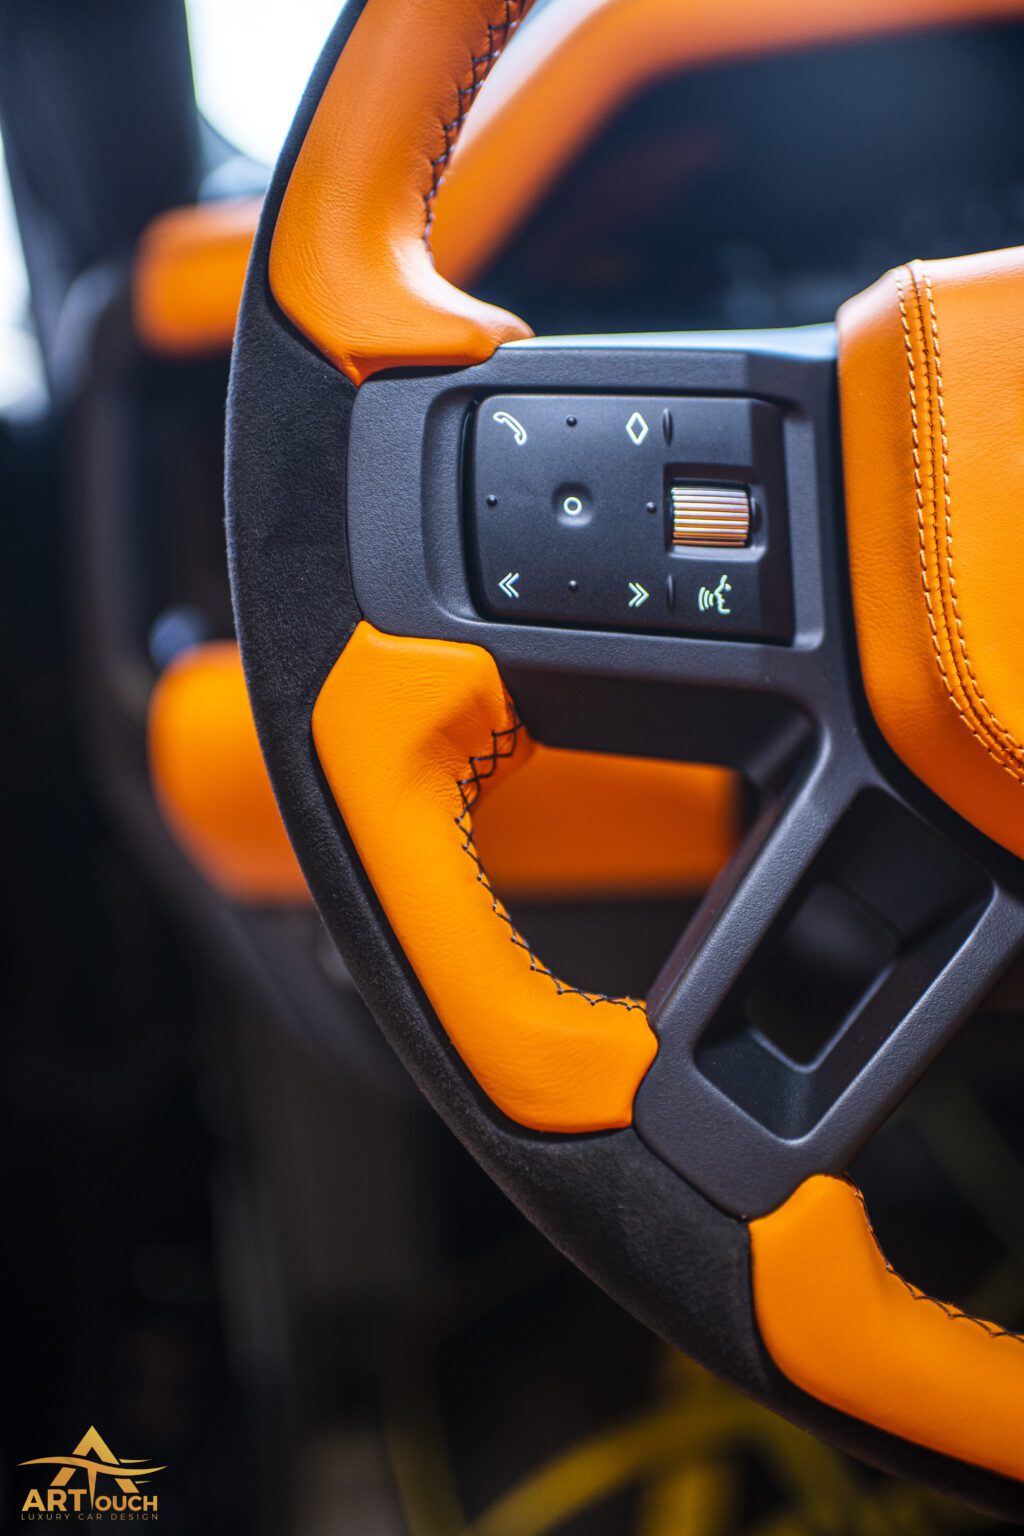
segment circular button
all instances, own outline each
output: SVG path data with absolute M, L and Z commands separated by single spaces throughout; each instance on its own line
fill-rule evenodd
M 553 499 L 554 508 L 559 522 L 566 526 L 579 526 L 588 523 L 591 519 L 593 512 L 591 497 L 586 487 L 576 484 L 562 484 L 555 492 Z

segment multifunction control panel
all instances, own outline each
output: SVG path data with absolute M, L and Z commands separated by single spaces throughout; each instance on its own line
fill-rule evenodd
M 468 444 L 468 520 L 473 577 L 479 607 L 490 617 L 506 620 L 786 641 L 793 635 L 792 602 L 781 421 L 777 408 L 762 401 L 732 398 L 520 394 L 488 397 L 477 405 Z

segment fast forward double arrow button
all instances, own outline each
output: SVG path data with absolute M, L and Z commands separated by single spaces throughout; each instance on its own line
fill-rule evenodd
M 650 595 L 647 589 L 641 584 L 631 580 L 629 584 L 630 596 L 628 607 L 632 609 L 638 608 L 648 599 Z

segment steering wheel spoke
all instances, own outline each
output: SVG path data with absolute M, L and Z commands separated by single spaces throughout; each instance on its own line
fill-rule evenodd
M 654 1150 L 721 1205 L 747 1218 L 774 1210 L 815 1172 L 841 1173 L 971 1011 L 977 1007 L 1024 942 L 1024 904 L 984 867 L 878 783 L 860 782 L 826 755 L 788 796 L 762 814 L 659 976 L 648 1001 L 660 1051 L 636 1098 L 635 1124 Z
M 635 1126 L 654 1151 L 720 1205 L 747 1218 L 776 1208 L 813 1172 L 841 1170 L 988 989 L 1022 940 L 1020 905 L 992 872 L 909 806 L 864 723 L 852 649 L 836 511 L 831 333 L 514 344 L 463 374 L 373 379 L 360 390 L 353 419 L 348 536 L 361 608 L 380 630 L 480 645 L 494 659 L 530 736 L 551 745 L 728 764 L 742 771 L 758 809 L 750 830 L 666 964 L 647 1001 L 660 1048 L 635 1100 Z M 653 604 L 652 592 L 686 580 L 691 552 L 672 538 L 717 475 L 724 510 L 700 512 L 696 538 L 748 541 L 700 551 L 723 566 L 738 555 L 760 561 L 759 580 L 782 583 L 784 622 L 760 635 L 732 632 L 710 585 L 702 588 L 715 617 L 708 629 Z M 597 590 L 591 623 L 581 623 L 571 571 L 589 572 Z M 635 567 L 647 584 L 630 599 L 626 571 Z

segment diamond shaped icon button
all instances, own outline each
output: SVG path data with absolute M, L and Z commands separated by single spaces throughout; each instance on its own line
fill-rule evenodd
M 649 429 L 648 423 L 638 411 L 634 411 L 626 424 L 626 432 L 636 446 L 640 445 L 648 435 Z

